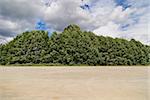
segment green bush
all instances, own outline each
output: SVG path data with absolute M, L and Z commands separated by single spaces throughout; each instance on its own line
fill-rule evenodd
M 76 25 L 70 25 L 61 33 L 54 32 L 51 37 L 48 37 L 48 33 L 44 31 L 38 31 L 24 32 L 23 34 L 19 35 L 10 42 L 4 45 L 0 45 L 0 64 L 4 65 L 9 64 L 40 64 L 61 65 L 149 65 L 150 63 L 150 46 L 144 45 L 140 42 L 133 39 L 129 41 L 122 39 L 116 38 L 114 39 L 110 37 L 98 36 L 91 32 L 83 31 Z

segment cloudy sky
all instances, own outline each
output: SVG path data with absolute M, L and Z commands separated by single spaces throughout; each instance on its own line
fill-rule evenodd
M 3 42 L 9 41 L 15 37 L 16 35 L 28 30 L 34 30 L 37 22 L 40 19 L 46 22 L 48 28 L 49 28 L 56 31 L 61 31 L 67 26 L 70 24 L 76 24 L 80 26 L 83 30 L 86 30 L 93 31 L 95 34 L 100 35 L 115 37 L 119 37 L 127 39 L 129 39 L 133 38 L 142 42 L 142 43 L 150 45 L 150 36 L 148 31 L 149 23 L 149 19 L 150 15 L 148 14 L 150 6 L 149 5 L 149 0 L 49 0 L 49 4 L 47 6 L 47 0 L 0 0 L 0 43 L 5 43 Z M 88 5 L 88 7 L 86 6 L 84 5 Z M 84 9 L 82 8 L 85 7 Z

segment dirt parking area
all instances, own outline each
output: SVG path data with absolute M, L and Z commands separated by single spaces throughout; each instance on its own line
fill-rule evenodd
M 109 67 L 105 66 L 107 67 L 0 67 L 0 100 L 150 100 L 149 96 L 150 92 L 150 68 L 146 67 Z

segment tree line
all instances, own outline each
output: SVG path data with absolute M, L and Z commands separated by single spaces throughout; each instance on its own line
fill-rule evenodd
M 69 26 L 65 28 L 63 32 L 61 33 L 54 32 L 51 37 L 48 36 L 48 32 L 44 31 L 37 31 L 25 32 L 19 35 L 13 40 L 6 44 L 2 45 L 0 45 L 0 63 L 1 65 L 22 64 L 51 64 L 55 65 L 59 64 L 64 65 L 88 65 L 92 66 L 101 65 L 113 65 L 111 66 L 120 65 L 149 65 L 150 63 L 150 46 L 142 44 L 142 43 L 133 39 L 129 41 L 124 39 L 116 38 L 115 39 L 110 37 L 98 36 L 91 32 L 83 31 L 76 25 L 69 25 Z

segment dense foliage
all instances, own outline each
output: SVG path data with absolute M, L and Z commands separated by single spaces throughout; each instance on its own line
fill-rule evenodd
M 114 39 L 110 37 L 97 36 L 91 32 L 81 31 L 81 30 L 78 26 L 74 25 L 71 25 L 64 29 L 63 33 L 58 33 L 54 32 L 52 36 L 48 38 L 48 33 L 44 31 L 39 31 L 25 32 L 22 34 L 18 36 L 12 41 L 7 44 L 3 45 L 0 45 L 0 64 L 6 65 L 7 64 L 53 64 L 72 65 L 149 65 L 150 63 L 150 46 L 144 45 L 141 43 L 133 39 L 129 41 L 128 41 L 124 39 L 120 39 L 118 38 Z

